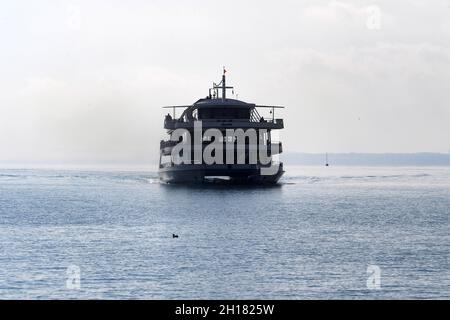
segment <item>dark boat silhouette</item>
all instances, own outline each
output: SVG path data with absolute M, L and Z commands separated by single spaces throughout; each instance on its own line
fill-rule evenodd
M 272 141 L 272 130 L 283 129 L 284 125 L 283 119 L 275 119 L 275 110 L 284 107 L 276 106 L 262 106 L 226 97 L 227 90 L 234 89 L 226 85 L 225 69 L 220 84 L 214 84 L 206 98 L 200 99 L 191 105 L 163 107 L 172 109 L 173 113 L 165 116 L 164 127 L 167 131 L 169 138 L 160 142 L 159 176 L 161 181 L 168 183 L 186 183 L 214 181 L 224 181 L 229 183 L 272 184 L 276 183 L 284 173 L 282 162 L 273 161 L 272 156 L 282 152 L 282 143 Z M 218 142 L 223 144 L 223 161 L 208 163 L 202 158 L 195 158 L 195 152 L 203 153 L 210 142 L 217 142 L 208 135 L 209 129 L 219 130 L 223 137 L 223 141 Z M 190 160 L 177 163 L 174 159 L 174 148 L 184 139 L 175 137 L 176 132 L 184 129 L 185 135 L 195 136 L 195 125 L 201 124 L 201 140 L 190 139 Z M 238 139 L 234 136 L 227 135 L 227 130 L 237 130 L 235 131 L 254 132 L 257 137 L 256 143 L 246 136 L 244 143 L 239 143 Z M 235 157 L 230 165 L 225 153 L 232 152 L 236 155 L 239 150 L 243 153 L 239 162 Z M 271 118 L 266 119 L 258 113 L 258 108 L 270 108 Z M 270 158 L 270 163 L 262 161 L 261 150 L 265 151 Z M 183 109 L 179 117 L 175 117 L 177 109 Z M 176 156 L 186 155 L 184 150 Z M 256 161 L 249 161 L 256 158 Z

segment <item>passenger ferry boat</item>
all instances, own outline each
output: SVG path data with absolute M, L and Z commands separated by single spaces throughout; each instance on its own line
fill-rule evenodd
M 283 129 L 284 125 L 283 119 L 275 119 L 275 109 L 285 108 L 280 106 L 267 106 L 257 105 L 234 99 L 227 98 L 227 90 L 234 90 L 226 84 L 225 68 L 220 84 L 214 84 L 206 98 L 200 99 L 192 105 L 163 107 L 172 109 L 173 113 L 165 116 L 164 127 L 167 131 L 168 139 L 160 142 L 159 176 L 161 181 L 168 183 L 194 183 L 212 181 L 227 181 L 233 183 L 276 184 L 284 172 L 282 163 L 274 160 L 273 156 L 280 154 L 282 150 L 282 143 L 272 141 L 272 130 Z M 269 108 L 270 116 L 267 120 L 259 114 L 258 109 Z M 183 109 L 180 116 L 176 119 L 176 110 Z

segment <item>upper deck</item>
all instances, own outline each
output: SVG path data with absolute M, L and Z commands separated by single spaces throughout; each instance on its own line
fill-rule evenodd
M 235 128 L 240 128 L 244 129 L 248 128 L 263 129 L 284 129 L 283 119 L 275 118 L 275 109 L 285 108 L 278 106 L 261 106 L 235 99 L 226 98 L 226 90 L 234 87 L 226 87 L 226 79 L 224 74 L 221 82 L 217 85 L 213 83 L 213 88 L 209 89 L 209 95 L 205 98 L 199 100 L 192 105 L 180 106 L 169 106 L 163 108 L 169 108 L 173 110 L 173 115 L 167 114 L 164 123 L 164 128 L 170 131 L 180 128 L 189 129 L 193 129 L 195 121 L 202 121 L 202 127 L 206 129 L 211 128 Z M 258 111 L 259 108 L 270 108 L 270 117 L 263 118 Z M 176 116 L 176 110 L 180 108 L 184 109 L 178 119 Z M 223 92 L 219 97 L 219 90 Z

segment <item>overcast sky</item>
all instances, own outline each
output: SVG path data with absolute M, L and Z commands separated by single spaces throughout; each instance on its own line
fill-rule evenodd
M 280 136 L 286 152 L 450 152 L 450 0 L 370 1 L 202 1 L 161 0 L 93 1 L 31 1 L 1 1 L 0 13 L 0 161 L 25 162 L 102 162 L 147 163 L 157 158 L 159 141 L 164 135 L 162 105 L 189 104 L 206 95 L 211 82 L 220 80 L 222 65 L 227 67 L 228 82 L 235 86 L 239 99 L 254 103 L 284 105 L 288 108 L 276 115 L 284 117 L 286 128 Z

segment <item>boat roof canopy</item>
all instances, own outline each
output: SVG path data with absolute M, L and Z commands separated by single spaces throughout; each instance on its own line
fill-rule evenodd
M 203 98 L 205 99 L 200 99 L 196 102 L 193 105 L 199 109 L 209 107 L 213 107 L 218 106 L 222 107 L 245 108 L 250 108 L 255 107 L 255 104 L 247 103 L 246 102 L 234 99 L 215 99 Z

